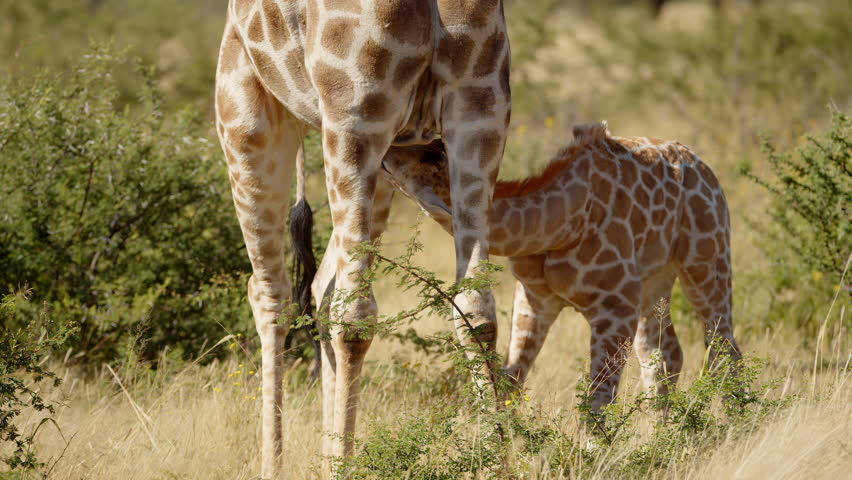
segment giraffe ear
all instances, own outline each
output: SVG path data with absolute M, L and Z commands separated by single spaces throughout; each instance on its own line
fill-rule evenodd
M 423 209 L 432 217 L 438 219 L 444 217 L 450 217 L 451 219 L 452 213 L 450 207 L 440 198 L 430 186 L 425 186 L 420 193 L 420 202 Z

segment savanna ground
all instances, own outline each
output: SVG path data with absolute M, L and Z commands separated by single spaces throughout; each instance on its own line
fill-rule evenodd
M 346 468 L 356 478 L 599 478 L 648 476 L 670 478 L 838 478 L 852 469 L 852 346 L 849 279 L 843 277 L 850 252 L 850 124 L 834 119 L 852 111 L 852 6 L 846 0 L 730 2 L 718 13 L 704 0 L 672 2 L 659 20 L 651 20 L 644 2 L 609 1 L 587 8 L 584 2 L 506 1 L 513 56 L 513 120 L 501 178 L 532 174 L 569 140 L 571 125 L 607 119 L 613 134 L 679 139 L 713 166 L 728 195 L 733 220 L 734 318 L 737 338 L 746 357 L 762 360 L 748 386 L 754 395 L 742 411 L 725 413 L 712 379 L 701 370 L 705 352 L 701 327 L 677 291 L 672 303 L 673 318 L 687 357 L 680 385 L 686 394 L 670 424 L 655 428 L 657 414 L 648 401 L 631 410 L 641 390 L 636 360 L 630 360 L 620 393 L 624 426 L 614 430 L 610 446 L 589 450 L 578 413 L 590 334 L 586 321 L 566 310 L 552 329 L 524 392 L 508 404 L 510 439 L 497 442 L 463 390 L 468 374 L 442 354 L 430 353 L 414 344 L 452 328 L 444 315 L 423 315 L 413 323 L 417 336 L 376 338 L 367 357 L 358 423 L 359 455 Z M 259 466 L 259 347 L 243 291 L 248 269 L 210 119 L 215 61 L 225 2 L 41 0 L 0 5 L 0 286 L 7 295 L 3 310 L 2 439 L 22 441 L 0 445 L 8 470 L 0 478 L 257 478 Z M 297 336 L 291 349 L 284 412 L 286 470 L 291 478 L 318 477 L 321 422 L 320 387 L 308 379 L 309 347 Z M 450 282 L 454 269 L 452 239 L 399 196 L 381 250 L 390 258 L 405 252 L 417 227 L 423 248 L 411 260 Z M 745 170 L 775 186 L 782 185 L 772 162 L 785 152 L 812 160 L 791 176 L 817 197 L 775 196 L 743 174 Z M 317 250 L 323 248 L 329 225 L 316 135 L 309 138 L 309 194 L 317 216 Z M 381 313 L 387 316 L 416 304 L 415 290 L 399 289 L 394 278 L 380 278 L 374 285 Z M 507 349 L 513 282 L 506 270 L 498 273 L 499 352 Z M 62 383 L 33 382 L 33 369 L 54 371 Z M 32 408 L 34 398 L 43 399 L 56 413 Z M 775 148 L 775 156 L 762 148 L 764 138 Z

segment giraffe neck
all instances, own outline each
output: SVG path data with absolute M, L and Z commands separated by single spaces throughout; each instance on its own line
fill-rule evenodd
M 563 247 L 571 242 L 571 235 L 579 230 L 582 210 L 586 197 L 586 187 L 580 182 L 572 181 L 566 171 L 565 178 L 561 178 L 549 185 L 531 192 L 501 196 L 495 196 L 489 214 L 491 226 L 490 239 L 490 254 L 513 257 L 536 254 Z M 498 193 L 500 188 L 504 182 L 498 182 Z

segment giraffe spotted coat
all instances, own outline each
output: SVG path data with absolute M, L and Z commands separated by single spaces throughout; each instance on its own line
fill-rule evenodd
M 591 377 L 594 409 L 613 401 L 629 345 L 633 344 L 642 366 L 643 382 L 650 388 L 664 378 L 676 380 L 684 357 L 669 316 L 668 304 L 675 279 L 679 278 L 688 299 L 703 322 L 707 343 L 720 336 L 725 348 L 738 355 L 733 335 L 731 301 L 730 222 L 726 199 L 717 179 L 707 164 L 680 143 L 650 138 L 610 136 L 605 123 L 574 127 L 575 142 L 563 149 L 541 174 L 519 181 L 497 182 L 493 204 L 489 212 L 491 254 L 508 257 L 516 283 L 509 354 L 506 369 L 520 384 L 524 381 L 558 313 L 567 306 L 573 306 L 591 325 Z M 387 156 L 383 165 L 392 183 L 417 202 L 449 232 L 453 231 L 446 162 L 439 147 Z
M 290 301 L 290 282 L 284 269 L 283 252 L 291 177 L 307 130 L 322 132 L 325 175 L 333 226 L 332 237 L 312 286 L 318 306 L 329 296 L 332 303 L 341 301 L 341 292 L 354 290 L 370 259 L 351 255 L 352 246 L 378 238 L 384 229 L 393 190 L 379 174 L 381 159 L 390 152 L 429 142 L 439 135 L 450 161 L 448 183 L 455 197 L 465 199 L 454 204 L 457 278 L 474 276 L 481 261 L 489 257 L 487 212 L 503 151 L 510 110 L 509 72 L 510 54 L 501 0 L 230 0 L 216 76 L 216 125 L 227 162 L 233 198 L 253 272 L 247 290 L 262 348 L 262 478 L 280 477 L 283 457 L 282 412 L 283 341 L 290 325 L 279 318 Z M 370 291 L 343 309 L 334 309 L 329 340 L 322 344 L 324 458 L 349 455 L 352 451 L 361 368 L 372 338 L 368 330 L 351 327 L 374 322 L 377 305 Z M 496 335 L 496 315 L 490 290 L 462 294 L 456 301 L 481 329 L 483 341 L 493 346 Z M 297 211 L 307 212 L 300 174 Z

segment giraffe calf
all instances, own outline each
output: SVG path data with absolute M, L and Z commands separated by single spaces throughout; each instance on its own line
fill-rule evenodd
M 711 363 L 723 349 L 737 358 L 739 351 L 733 336 L 731 294 L 730 224 L 727 203 L 719 182 L 707 164 L 680 143 L 648 138 L 610 136 L 605 122 L 574 127 L 574 142 L 559 152 L 542 173 L 523 180 L 497 182 L 490 214 L 490 254 L 508 257 L 516 282 L 507 372 L 522 385 L 541 348 L 548 331 L 561 310 L 571 305 L 591 323 L 591 377 L 592 407 L 597 410 L 613 400 L 631 342 L 641 363 L 643 384 L 662 394 L 667 385 L 660 380 L 676 381 L 682 365 L 682 351 L 670 319 L 668 304 L 675 279 L 679 277 L 685 294 L 703 322 L 706 344 L 711 346 Z M 386 156 L 382 165 L 393 185 L 415 201 L 448 232 L 452 233 L 448 163 L 438 143 L 429 146 Z

